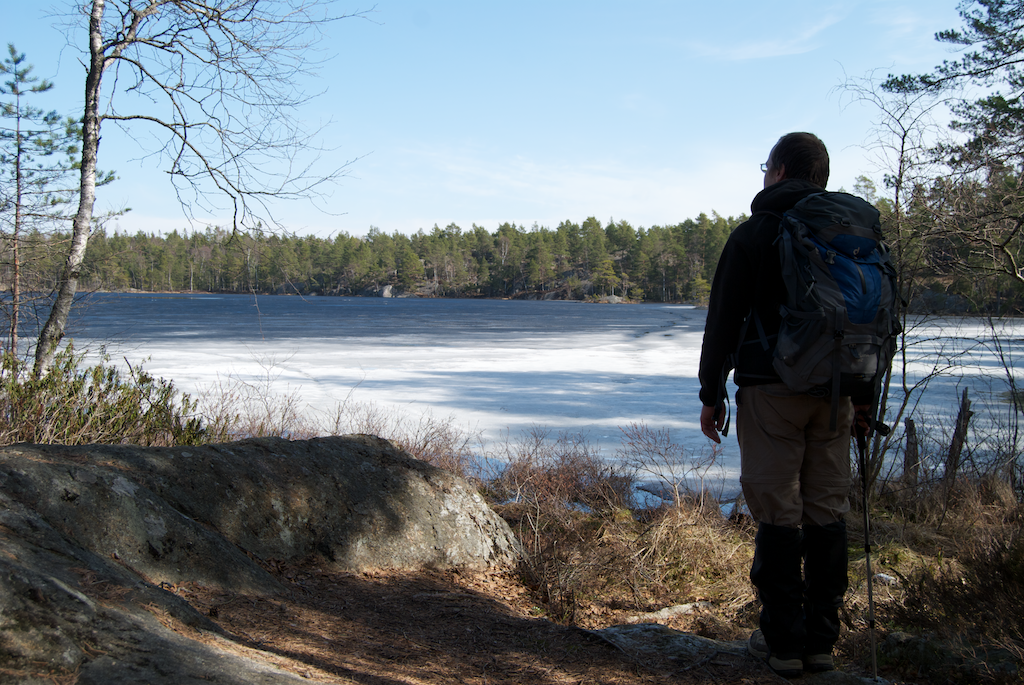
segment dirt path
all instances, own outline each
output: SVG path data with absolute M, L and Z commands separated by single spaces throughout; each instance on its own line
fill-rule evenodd
M 314 568 L 276 568 L 276 575 L 291 588 L 290 597 L 270 599 L 214 593 L 189 585 L 174 589 L 229 632 L 228 640 L 216 639 L 220 645 L 267 661 L 317 682 L 374 685 L 463 683 L 477 685 L 524 683 L 548 684 L 723 683 L 776 683 L 780 680 L 753 659 L 722 656 L 697 664 L 634 658 L 580 628 L 562 626 L 534 616 L 528 593 L 514 578 L 499 574 L 413 573 L 349 574 L 326 573 Z

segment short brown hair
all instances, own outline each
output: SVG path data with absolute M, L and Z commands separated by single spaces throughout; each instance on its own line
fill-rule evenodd
M 782 136 L 771 151 L 769 162 L 770 167 L 784 166 L 785 178 L 804 180 L 824 188 L 829 178 L 829 156 L 824 143 L 814 134 L 803 132 L 794 132 Z

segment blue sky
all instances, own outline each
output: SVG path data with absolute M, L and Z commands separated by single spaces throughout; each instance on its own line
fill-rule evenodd
M 369 20 L 351 19 L 333 25 L 326 44 L 332 56 L 309 89 L 324 93 L 301 111 L 311 128 L 328 121 L 322 140 L 336 161 L 355 160 L 348 175 L 319 204 L 296 202 L 274 206 L 275 217 L 297 235 L 365 234 L 370 226 L 407 233 L 453 222 L 467 230 L 475 223 L 493 232 L 501 222 L 553 227 L 562 221 L 626 219 L 636 227 L 675 223 L 713 211 L 726 216 L 746 212 L 763 179 L 758 167 L 779 135 L 792 130 L 810 130 L 826 141 L 832 157 L 831 189 L 850 188 L 859 174 L 882 180 L 865 148 L 875 113 L 835 90 L 845 78 L 925 71 L 956 55 L 933 39 L 935 31 L 960 26 L 955 0 L 901 0 L 753 2 L 588 1 L 434 2 L 379 0 Z M 160 232 L 229 224 L 228 215 L 211 214 L 190 225 L 160 167 L 129 137 L 109 125 L 103 131 L 99 166 L 117 171 L 120 181 L 99 191 L 98 209 L 132 207 L 107 230 Z M 26 53 L 37 75 L 55 81 L 56 89 L 35 101 L 38 106 L 80 113 L 84 74 L 75 47 L 84 45 L 82 31 L 66 38 L 47 15 L 68 5 L 21 2 L 5 9 L 6 41 Z M 353 11 L 369 5 L 341 5 Z

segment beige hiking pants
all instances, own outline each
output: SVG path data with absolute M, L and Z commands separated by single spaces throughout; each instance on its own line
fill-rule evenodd
M 741 456 L 741 485 L 750 512 L 757 521 L 777 526 L 796 528 L 805 523 L 822 526 L 841 520 L 849 510 L 849 493 L 851 482 L 850 450 L 853 407 L 848 397 L 841 397 L 836 430 L 829 431 L 831 399 L 814 397 L 792 391 L 782 383 L 739 388 L 737 395 L 737 435 Z

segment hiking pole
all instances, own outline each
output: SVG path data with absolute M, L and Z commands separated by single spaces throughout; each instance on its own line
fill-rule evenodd
M 865 557 L 867 580 L 868 606 L 868 622 L 870 639 L 872 670 L 873 680 L 878 681 L 876 646 L 875 623 L 873 591 L 873 579 L 870 560 L 869 494 L 866 457 L 867 445 L 866 432 L 855 424 L 859 455 L 859 466 L 861 475 L 863 494 L 864 542 Z

